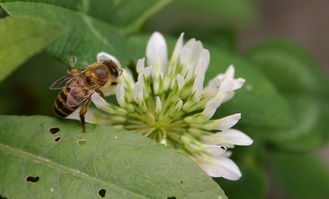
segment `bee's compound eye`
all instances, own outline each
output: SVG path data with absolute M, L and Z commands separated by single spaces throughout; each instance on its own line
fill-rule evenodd
M 106 68 L 104 67 L 100 67 L 98 68 L 94 70 L 96 71 L 94 71 L 97 76 L 99 79 L 103 79 L 107 77 L 108 72 Z
M 118 73 L 117 69 L 112 66 L 110 67 L 111 73 L 111 74 L 115 76 L 116 77 L 118 77 Z

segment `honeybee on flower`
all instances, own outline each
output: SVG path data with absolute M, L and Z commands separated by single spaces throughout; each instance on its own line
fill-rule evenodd
M 202 168 L 211 177 L 221 177 L 231 180 L 237 180 L 242 176 L 238 167 L 229 157 L 231 152 L 227 150 L 237 145 L 251 145 L 253 140 L 241 131 L 231 128 L 242 118 L 240 113 L 221 118 L 212 118 L 219 107 L 234 96 L 235 91 L 243 86 L 245 79 L 234 77 L 235 70 L 233 65 L 229 66 L 226 72 L 218 75 L 204 86 L 205 75 L 210 61 L 210 52 L 204 48 L 201 42 L 191 38 L 185 45 L 183 41 L 183 34 L 181 34 L 176 44 L 170 60 L 167 56 L 167 47 L 164 37 L 158 32 L 154 32 L 148 42 L 146 50 L 146 58 L 139 59 L 136 65 L 136 69 L 138 76 L 135 81 L 129 69 L 123 69 L 123 73 L 118 80 L 118 84 L 115 89 L 117 105 L 108 102 L 96 92 L 90 97 L 98 109 L 93 109 L 86 114 L 86 122 L 93 123 L 110 124 L 116 128 L 129 130 L 146 136 L 169 147 L 172 147 L 184 152 Z M 101 52 L 103 59 L 113 59 L 112 55 Z M 73 113 L 69 118 L 78 120 L 78 115 Z

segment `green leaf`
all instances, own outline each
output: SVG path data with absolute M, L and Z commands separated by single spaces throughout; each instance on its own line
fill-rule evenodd
M 249 23 L 257 19 L 260 14 L 260 10 L 257 5 L 256 1 L 252 0 L 236 0 L 232 1 L 224 0 L 177 0 L 151 18 L 147 24 L 151 27 L 150 29 L 154 30 L 175 31 L 183 26 L 190 25 L 200 29 L 201 28 L 203 32 L 205 28 L 218 27 L 224 24 L 227 25 L 239 25 Z
M 315 99 L 311 97 L 306 97 L 293 95 L 287 98 L 290 102 L 294 110 L 297 120 L 296 124 L 288 128 L 262 129 L 257 130 L 262 131 L 264 136 L 269 140 L 273 142 L 277 149 L 283 149 L 293 151 L 307 151 L 316 149 L 326 144 L 329 139 L 328 130 L 328 123 L 327 119 L 329 116 L 329 107 L 327 103 L 318 99 Z
M 64 31 L 64 27 L 59 24 L 47 21 L 42 19 L 31 17 L 9 17 L 0 19 L 0 33 L 1 37 L 0 42 L 0 58 L 1 62 L 0 69 L 0 81 L 2 80 L 12 72 L 20 65 L 29 58 L 33 55 L 40 51 L 47 46 Z
M 116 20 L 112 20 L 111 23 L 113 23 L 119 26 L 125 26 L 125 32 L 128 33 L 135 32 L 139 29 L 140 29 L 146 20 L 155 14 L 160 10 L 166 6 L 174 0 L 145 0 L 141 1 L 131 0 L 112 0 L 115 7 L 114 7 L 117 13 L 117 18 Z
M 241 169 L 242 175 L 241 179 L 237 181 L 231 181 L 219 178 L 214 180 L 222 187 L 228 197 L 228 198 L 237 199 L 262 199 L 266 198 L 267 192 L 267 179 L 265 175 L 260 168 L 257 168 L 251 167 L 245 164 L 246 163 L 239 162 L 239 168 Z
M 13 16 L 20 15 L 37 16 L 52 21 L 58 22 L 64 24 L 68 27 L 68 32 L 61 37 L 48 48 L 48 52 L 55 57 L 68 65 L 81 69 L 87 65 L 96 61 L 96 53 L 103 51 L 110 53 L 119 58 L 123 65 L 127 65 L 132 59 L 136 59 L 135 52 L 131 54 L 131 49 L 137 49 L 134 45 L 129 42 L 124 33 L 136 31 L 146 19 L 170 2 L 172 0 L 149 0 L 141 2 L 132 0 L 118 0 L 111 2 L 106 0 L 90 1 L 64 0 L 55 1 L 51 0 L 23 0 L 19 1 L 13 0 L 2 0 L 1 4 L 8 14 Z M 116 26 L 125 26 L 125 30 Z M 76 59 L 76 63 L 71 61 Z
M 311 55 L 298 45 L 292 42 L 284 41 L 267 41 L 259 44 L 247 51 L 246 57 L 250 60 L 255 63 L 258 68 L 264 72 L 267 76 L 277 87 L 283 94 L 306 94 L 320 96 L 329 96 L 329 93 L 327 89 L 329 85 L 328 79 L 320 69 L 319 65 L 316 63 Z
M 0 160 L 0 192 L 3 197 L 24 199 L 25 198 L 100 198 L 99 191 L 105 189 L 105 198 L 111 198 L 115 199 L 122 198 L 160 198 L 195 199 L 204 198 L 211 199 L 226 198 L 223 192 L 213 180 L 209 177 L 191 160 L 181 153 L 153 141 L 143 136 L 125 131 L 116 130 L 108 126 L 87 125 L 86 133 L 82 133 L 81 128 L 77 122 L 60 120 L 42 116 L 19 117 L 15 116 L 0 116 Z M 37 182 L 30 182 L 37 179 Z
M 226 194 L 228 198 L 237 199 L 262 199 L 266 198 L 267 193 L 268 181 L 264 171 L 263 170 L 265 156 L 267 159 L 265 144 L 261 138 L 252 135 L 254 142 L 251 146 L 246 147 L 240 146 L 235 148 L 232 157 L 233 161 L 236 162 L 242 173 L 242 177 L 237 181 L 231 181 L 220 178 L 214 180 L 222 187 Z M 243 131 L 249 134 L 252 132 Z
M 290 194 L 296 198 L 307 199 L 314 199 L 329 198 L 329 172 L 328 165 L 326 165 L 321 161 L 318 158 L 307 155 L 289 154 L 274 154 L 272 158 L 271 165 L 274 172 L 274 175 L 285 191 Z
M 114 27 L 106 23 L 87 15 L 87 13 L 79 12 L 55 5 L 45 3 L 23 2 L 10 2 L 1 4 L 10 15 L 26 15 L 39 17 L 64 24 L 68 27 L 68 31 L 49 47 L 47 51 L 52 55 L 67 64 L 82 70 L 85 66 L 95 62 L 97 53 L 103 51 L 110 53 L 119 58 L 119 59 L 125 66 L 129 59 L 129 54 L 125 54 L 126 44 L 125 39 L 121 33 Z M 76 63 L 71 61 L 76 59 Z

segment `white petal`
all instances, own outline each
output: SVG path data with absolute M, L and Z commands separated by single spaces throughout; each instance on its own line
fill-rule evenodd
M 253 142 L 253 140 L 248 136 L 242 132 L 238 130 L 234 129 L 229 129 L 222 132 L 219 132 L 213 135 L 209 136 L 205 136 L 201 139 L 206 143 L 208 144 L 212 144 L 225 145 L 223 146 L 230 145 L 240 145 L 244 146 L 251 145 Z
M 109 118 L 105 116 L 107 115 L 101 114 L 96 110 L 90 107 L 85 115 L 85 121 L 86 123 L 99 124 L 108 124 L 109 122 Z M 79 112 L 81 108 L 80 107 L 71 114 L 64 119 L 69 119 L 80 120 Z
M 221 102 L 217 99 L 213 99 L 211 100 L 207 103 L 205 108 L 201 114 L 202 114 L 205 119 L 205 120 L 209 120 L 215 113 L 218 107 L 220 106 Z
M 145 67 L 145 59 L 143 58 L 144 59 L 140 59 L 137 61 L 136 70 L 138 74 L 139 72 L 139 74 L 143 72 Z
M 124 85 L 121 83 L 117 85 L 116 90 L 116 97 L 117 101 L 120 106 L 124 106 L 125 102 L 124 104 L 124 100 L 125 96 Z
M 105 61 L 107 60 L 111 60 L 119 66 L 120 69 L 121 67 L 121 65 L 117 58 L 114 56 L 105 52 L 101 52 L 97 54 L 97 62 Z
M 167 63 L 168 62 L 167 53 L 167 46 L 164 38 L 161 33 L 157 32 L 154 32 L 149 40 L 147 45 L 146 54 L 148 65 L 151 65 L 153 68 L 152 75 L 156 77 L 162 72 L 163 73 L 165 72 Z
M 181 90 L 185 84 L 185 81 L 183 76 L 179 74 L 177 74 L 177 79 L 176 77 L 177 81 L 179 90 Z
M 204 90 L 204 94 L 208 97 L 210 98 L 216 95 L 217 94 L 221 84 L 221 82 L 219 78 L 216 77 L 214 78 L 209 82 L 207 86 Z
M 142 81 L 137 81 L 139 82 L 135 83 L 133 90 L 134 100 L 135 98 L 135 100 L 138 104 L 142 102 L 143 98 L 143 94 L 144 82 Z
M 197 66 L 195 72 L 197 75 L 201 75 L 204 76 L 209 64 L 210 60 L 210 54 L 208 50 L 204 49 L 201 52 L 199 59 L 197 63 Z
M 206 145 L 205 147 L 205 151 L 210 155 L 214 157 L 220 156 L 224 154 L 226 152 L 227 148 L 223 146 L 213 145 Z
M 196 100 L 197 98 L 198 100 L 201 94 L 202 94 L 204 78 L 205 77 L 205 73 L 208 67 L 210 59 L 210 55 L 208 50 L 204 49 L 203 49 L 200 56 L 194 73 L 196 77 L 193 86 L 193 90 L 195 93 Z
M 214 177 L 222 177 L 229 180 L 237 180 L 242 176 L 241 172 L 237 166 L 231 159 L 221 156 L 219 157 L 217 157 L 212 161 L 208 163 L 204 162 L 199 163 L 199 165 L 209 176 Z
M 183 101 L 180 99 L 179 99 L 176 104 L 174 108 L 174 112 L 180 111 L 183 105 Z
M 241 88 L 245 82 L 246 80 L 242 78 L 237 78 L 239 79 L 235 79 L 233 83 L 233 90 L 236 90 Z
M 235 78 L 234 77 L 235 71 L 234 65 L 230 65 L 227 70 L 226 69 L 225 76 L 226 76 L 231 79 Z
M 156 113 L 160 113 L 162 109 L 162 104 L 159 96 L 157 96 L 156 99 Z
M 201 42 L 194 39 L 190 39 L 184 46 L 182 49 L 181 53 L 180 60 L 183 65 L 189 65 L 195 68 L 203 49 L 203 46 Z
M 149 66 L 145 68 L 144 71 L 144 75 L 147 79 L 149 77 L 152 71 L 152 66 Z
M 94 103 L 96 107 L 106 112 L 112 113 L 113 111 L 110 107 L 110 105 L 96 92 L 94 92 L 91 97 L 92 102 Z
M 220 119 L 208 121 L 210 122 L 206 124 L 202 127 L 208 130 L 226 130 L 230 128 L 236 124 L 240 119 L 241 118 L 241 114 L 239 113 L 237 114 L 231 115 Z
M 177 41 L 173 52 L 171 61 L 174 62 L 176 62 L 178 58 L 180 55 L 181 51 L 183 47 L 183 41 L 184 33 L 181 33 L 179 39 Z

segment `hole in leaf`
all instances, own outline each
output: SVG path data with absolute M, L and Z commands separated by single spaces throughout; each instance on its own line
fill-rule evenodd
M 33 183 L 38 182 L 40 178 L 37 176 L 33 177 L 35 176 L 28 176 L 24 179 L 28 182 L 32 182 Z
M 76 141 L 76 143 L 82 145 L 86 144 L 87 140 L 88 139 L 80 139 Z
M 61 140 L 61 137 L 57 136 L 59 137 L 54 138 L 54 141 L 57 142 Z
M 167 199 L 176 199 L 176 197 L 174 196 L 170 196 L 172 197 L 167 197 Z
M 0 194 L 0 199 L 7 199 L 7 198 L 1 195 Z
M 105 189 L 102 189 L 98 191 L 99 196 L 102 198 L 104 198 L 105 197 L 106 191 Z
M 179 182 L 182 184 L 185 182 L 182 180 Z
M 59 132 L 61 130 L 57 127 L 53 127 L 49 128 L 49 130 L 51 134 L 55 134 Z

